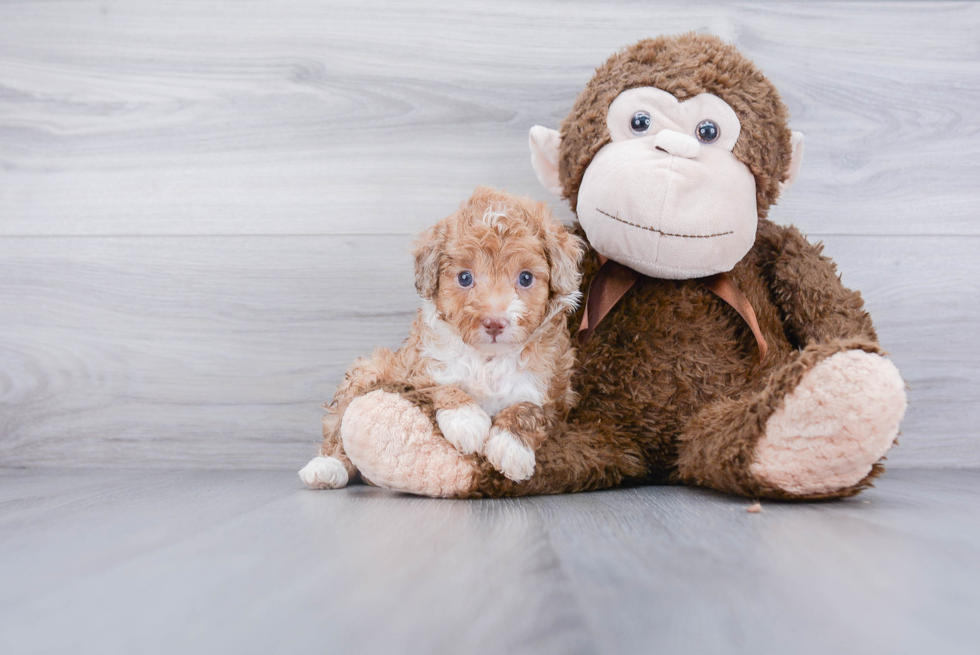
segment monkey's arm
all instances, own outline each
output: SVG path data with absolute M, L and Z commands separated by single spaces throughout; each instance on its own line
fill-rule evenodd
M 833 261 L 822 254 L 823 246 L 809 243 L 795 227 L 777 227 L 765 220 L 760 223 L 760 231 L 772 247 L 769 271 L 775 302 L 780 307 L 787 330 L 801 348 L 814 343 L 828 343 L 835 340 L 854 339 L 865 342 L 877 343 L 877 336 L 860 294 L 843 286 Z

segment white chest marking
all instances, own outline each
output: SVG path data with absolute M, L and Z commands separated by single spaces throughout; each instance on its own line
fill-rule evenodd
M 422 354 L 433 360 L 429 373 L 438 384 L 456 385 L 468 394 L 491 416 L 505 408 L 520 402 L 531 402 L 542 405 L 545 397 L 548 382 L 539 375 L 525 369 L 520 360 L 520 351 L 497 354 L 490 357 L 462 341 L 445 322 L 438 318 L 434 304 L 428 302 L 423 310 L 425 321 L 432 331 L 431 338 L 422 340 Z

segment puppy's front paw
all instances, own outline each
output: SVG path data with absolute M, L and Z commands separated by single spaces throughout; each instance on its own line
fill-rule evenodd
M 535 454 L 533 450 L 524 444 L 514 435 L 509 431 L 503 428 L 495 426 L 491 429 L 489 437 L 484 445 L 483 453 L 489 462 L 506 477 L 516 482 L 523 482 L 532 476 L 535 465 Z
M 306 485 L 313 489 L 335 489 L 345 487 L 348 482 L 348 474 L 346 469 L 340 461 L 333 457 L 315 457 L 304 467 L 299 472 L 299 476 Z
M 491 419 L 481 408 L 475 405 L 464 405 L 451 409 L 441 409 L 436 412 L 436 419 L 439 427 L 446 439 L 462 453 L 469 454 L 479 452 L 489 435 L 491 424 Z

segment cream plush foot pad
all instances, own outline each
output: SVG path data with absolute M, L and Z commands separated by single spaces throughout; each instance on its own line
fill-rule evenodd
M 345 452 L 363 476 L 376 485 L 394 490 L 428 496 L 445 497 L 457 496 L 471 489 L 475 472 L 473 466 L 435 429 L 430 420 L 419 408 L 398 394 L 377 390 L 354 400 L 345 411 L 341 425 L 341 435 Z
M 905 385 L 896 367 L 881 356 L 858 350 L 836 353 L 816 365 L 784 400 L 784 406 L 768 418 L 765 433 L 756 446 L 754 462 L 749 470 L 762 481 L 794 494 L 813 494 L 833 492 L 856 484 L 868 474 L 873 466 L 889 449 L 893 443 L 906 408 Z
M 299 476 L 306 485 L 313 489 L 335 489 L 345 487 L 348 482 L 348 474 L 343 464 L 337 459 L 333 457 L 314 457 L 305 467 L 299 471 Z

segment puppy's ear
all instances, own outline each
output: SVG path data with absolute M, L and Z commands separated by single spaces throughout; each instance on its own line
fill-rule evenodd
M 441 221 L 422 233 L 415 242 L 413 253 L 415 260 L 415 286 L 420 296 L 426 300 L 431 300 L 437 292 L 443 247 L 445 243 L 445 222 Z
M 544 233 L 545 251 L 550 267 L 550 287 L 552 308 L 560 306 L 567 312 L 575 311 L 581 298 L 580 287 L 582 275 L 580 265 L 585 250 L 583 241 L 569 232 L 558 220 L 551 216 L 550 211 L 544 222 L 545 228 Z

